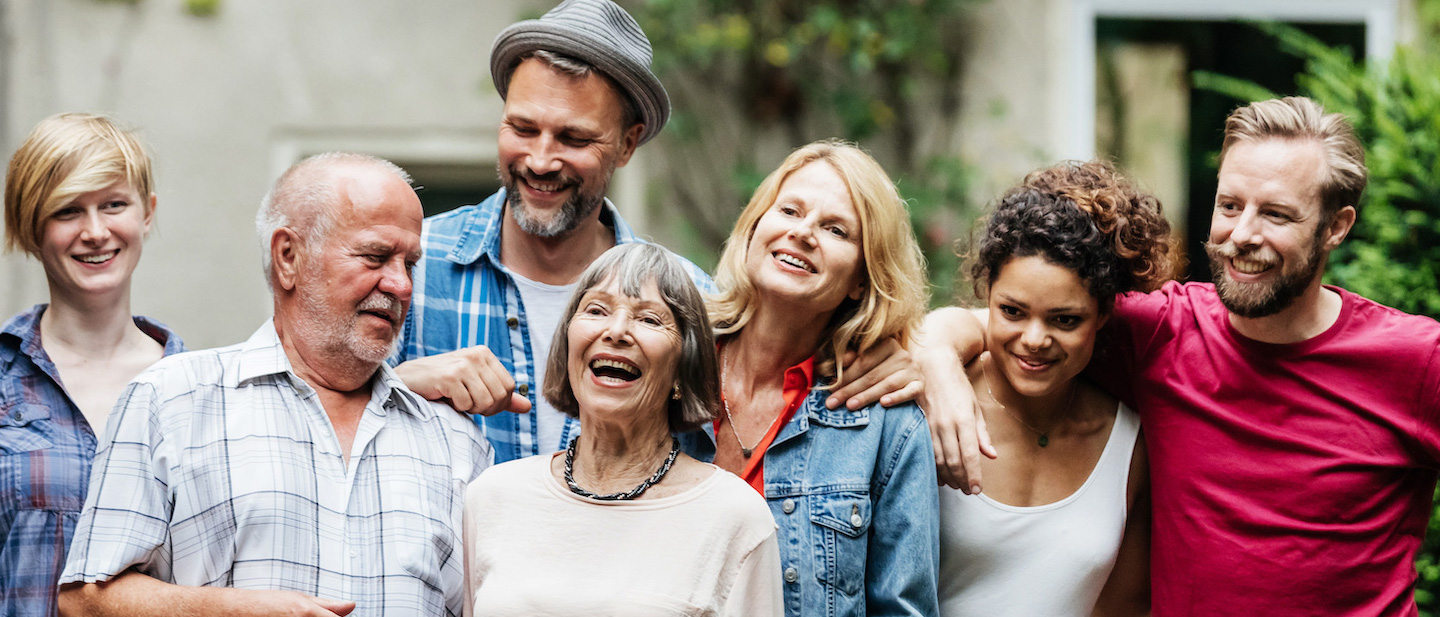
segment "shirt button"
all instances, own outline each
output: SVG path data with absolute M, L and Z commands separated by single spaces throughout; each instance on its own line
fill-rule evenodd
M 523 396 L 527 396 L 529 391 L 529 384 L 520 384 L 517 390 L 519 394 Z
M 790 583 L 795 583 L 798 579 L 798 573 L 796 569 L 792 566 L 787 568 L 784 572 L 784 578 L 785 582 Z
M 784 514 L 792 514 L 795 508 L 795 503 L 793 499 L 786 499 L 782 504 L 782 510 Z
M 512 329 L 518 327 L 519 322 L 518 318 L 512 316 L 512 317 L 507 318 L 506 322 L 508 326 Z
M 859 512 L 858 505 L 852 505 L 852 514 L 850 521 L 853 527 L 858 528 L 863 524 L 863 520 Z

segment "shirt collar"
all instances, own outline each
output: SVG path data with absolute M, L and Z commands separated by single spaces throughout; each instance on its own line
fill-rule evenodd
M 43 351 L 41 342 L 40 325 L 41 316 L 48 307 L 48 303 L 41 303 L 7 321 L 0 333 L 0 341 L 12 337 L 18 342 L 14 345 L 0 345 L 0 362 L 11 361 L 16 350 L 30 357 L 39 366 L 43 357 L 48 363 L 48 357 Z M 131 317 L 137 327 L 148 336 L 162 345 L 166 356 L 185 351 L 182 339 L 164 325 L 154 320 L 141 316 Z
M 784 375 L 783 390 L 788 392 L 797 390 L 810 391 L 813 385 L 815 357 L 812 355 L 801 362 L 786 369 Z
M 34 306 L 30 309 L 15 316 L 6 322 L 0 333 L 0 342 L 8 343 L 0 346 L 0 362 L 8 362 L 12 360 L 16 351 L 29 357 L 38 364 L 40 358 L 44 357 L 40 342 L 40 333 L 39 328 L 40 318 L 48 304 L 41 303 Z
M 506 192 L 502 187 L 499 191 L 477 206 L 478 212 L 468 220 L 458 237 L 456 244 L 446 256 L 447 260 L 462 265 L 472 264 L 484 254 L 493 264 L 500 265 L 501 233 L 504 224 L 500 217 L 505 216 Z M 600 221 L 615 232 L 615 245 L 636 242 L 640 240 L 619 214 L 618 210 L 607 197 L 601 205 Z
M 229 386 L 236 387 L 254 379 L 274 375 L 285 375 L 297 389 L 305 382 L 296 375 L 276 331 L 272 318 L 266 320 L 250 338 L 240 345 L 240 357 L 235 374 L 237 381 Z M 422 418 L 430 416 L 433 412 L 428 404 L 406 388 L 394 372 L 386 363 L 382 362 L 370 382 L 372 401 L 393 401 L 395 407 Z M 378 408 L 383 413 L 387 406 L 382 404 Z

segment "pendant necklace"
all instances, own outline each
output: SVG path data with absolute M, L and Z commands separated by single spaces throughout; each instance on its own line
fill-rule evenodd
M 739 435 L 724 394 L 724 386 L 727 382 L 727 364 L 725 360 L 725 353 L 722 348 L 721 357 L 721 393 L 722 407 L 726 415 L 727 422 L 742 452 L 743 458 L 747 460 L 751 457 L 754 451 L 754 446 L 747 447 Z M 755 446 L 760 445 L 757 440 Z
M 656 473 L 631 490 L 626 492 L 601 495 L 593 493 L 582 488 L 575 482 L 573 474 L 575 453 L 577 448 L 578 438 L 572 440 L 567 448 L 564 463 L 564 477 L 570 491 L 577 495 L 588 498 L 607 501 L 632 500 L 638 497 L 651 487 L 661 481 L 668 472 L 678 456 L 680 449 L 678 439 L 672 436 L 672 442 L 669 454 Z
M 1038 435 L 1037 444 L 1043 448 L 1047 447 L 1049 442 L 1048 433 L 1054 430 L 1064 420 L 1064 415 L 1056 419 L 1049 428 L 1043 431 L 1034 427 L 1012 411 L 994 395 L 990 385 L 987 371 L 984 376 L 987 393 L 994 402 L 1008 415 L 1032 432 Z M 1072 380 L 1071 392 L 1065 407 L 1067 414 L 1073 403 L 1079 385 Z

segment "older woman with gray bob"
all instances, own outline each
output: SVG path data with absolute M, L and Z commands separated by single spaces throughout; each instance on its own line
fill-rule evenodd
M 666 250 L 643 242 L 616 246 L 601 256 L 581 276 L 553 341 L 543 394 L 559 410 L 580 420 L 581 433 L 564 452 L 508 462 L 489 469 L 469 487 L 465 508 L 467 614 L 516 615 L 624 614 L 629 615 L 777 615 L 782 612 L 776 527 L 763 500 L 739 478 L 681 453 L 674 435 L 712 419 L 719 407 L 716 349 L 703 299 L 680 264 Z

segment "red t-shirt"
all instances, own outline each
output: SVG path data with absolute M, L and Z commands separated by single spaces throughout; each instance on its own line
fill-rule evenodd
M 785 407 L 772 423 L 766 433 L 755 446 L 740 476 L 753 488 L 764 497 L 763 461 L 765 452 L 783 427 L 789 423 L 798 407 L 805 399 L 811 388 L 813 378 L 814 360 L 813 356 L 785 370 L 782 391 Z M 727 437 L 734 439 L 734 435 L 727 426 L 728 420 L 723 414 L 715 418 L 713 427 L 717 441 Z
M 1344 302 L 1337 322 L 1323 334 L 1301 343 L 1278 345 L 1253 341 L 1235 331 L 1211 284 L 1168 284 L 1158 292 L 1120 297 L 1091 367 L 1095 376 L 1141 412 L 1151 468 L 1153 499 L 1152 581 L 1154 614 L 1159 617 L 1179 615 L 1415 615 L 1413 561 L 1427 527 L 1440 455 L 1440 323 L 1385 307 L 1338 288 Z

